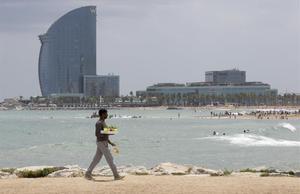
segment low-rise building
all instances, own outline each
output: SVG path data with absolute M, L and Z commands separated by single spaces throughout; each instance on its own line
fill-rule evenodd
M 205 82 L 192 82 L 184 84 L 172 83 L 160 83 L 147 87 L 146 91 L 138 91 L 136 96 L 145 96 L 168 95 L 172 94 L 181 95 L 188 94 L 209 95 L 213 95 L 217 96 L 224 95 L 249 94 L 258 95 L 277 95 L 278 91 L 275 89 L 271 89 L 271 86 L 268 84 L 260 82 L 246 82 L 246 72 L 233 69 L 234 70 L 215 71 L 211 71 L 205 72 Z
M 243 93 L 244 94 L 267 95 L 277 95 L 277 90 L 275 89 L 271 89 L 270 85 L 268 84 L 263 83 L 259 82 L 247 82 L 243 84 L 215 84 L 203 82 L 199 82 L 195 83 L 187 83 L 186 85 L 180 86 L 165 86 L 161 84 L 157 84 L 152 86 L 147 87 L 146 91 L 147 95 L 152 96 L 158 95 L 161 94 L 165 95 L 166 94 L 193 94 L 191 93 L 202 95 L 217 95 L 215 96 L 224 95 L 239 94 Z M 140 90 L 139 93 L 143 93 Z

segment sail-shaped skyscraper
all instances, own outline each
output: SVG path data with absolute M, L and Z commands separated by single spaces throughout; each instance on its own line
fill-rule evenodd
M 71 11 L 61 17 L 53 23 L 45 34 L 39 36 L 41 43 L 41 47 L 39 57 L 39 79 L 41 90 L 43 96 L 48 96 L 52 94 L 73 93 L 71 94 L 83 93 L 83 79 L 85 75 L 90 75 L 88 76 L 96 75 L 96 6 L 88 6 L 86 7 L 82 7 Z

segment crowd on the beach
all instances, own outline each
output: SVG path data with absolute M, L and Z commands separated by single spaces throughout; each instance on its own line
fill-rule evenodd
M 241 116 L 244 114 L 237 112 L 231 112 L 227 111 L 223 112 L 218 112 L 218 113 L 211 111 L 210 113 L 211 117 L 217 117 L 219 118 L 223 117 L 227 117 L 236 119 L 238 117 L 236 116 Z
M 254 117 L 258 119 L 287 119 L 291 117 L 296 117 L 296 118 L 300 117 L 300 110 L 279 110 L 273 109 L 271 110 L 258 110 L 252 111 L 248 113 L 244 112 L 232 112 L 228 111 L 222 112 L 215 112 L 211 111 L 210 113 L 210 117 L 219 118 L 230 118 L 237 119 L 237 117 Z
M 272 118 L 279 119 L 288 119 L 288 117 L 293 115 L 296 116 L 300 116 L 300 110 L 296 110 L 292 111 L 288 110 L 277 110 L 273 109 L 275 110 L 259 110 L 253 111 L 247 114 L 253 116 L 254 116 L 258 119 L 268 119 Z

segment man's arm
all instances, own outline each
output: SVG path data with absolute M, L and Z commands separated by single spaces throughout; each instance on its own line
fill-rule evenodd
M 115 144 L 108 139 L 108 143 L 113 146 L 116 146 L 116 144 Z
M 96 123 L 95 130 L 95 136 L 99 139 L 101 134 L 100 130 L 102 129 L 102 125 L 100 123 Z

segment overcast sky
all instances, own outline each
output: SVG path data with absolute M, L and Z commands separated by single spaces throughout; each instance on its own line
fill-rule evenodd
M 300 92 L 300 0 L 63 0 L 0 0 L 0 99 L 22 95 L 26 97 L 30 96 L 41 95 L 38 78 L 38 60 L 40 45 L 38 35 L 45 33 L 53 22 L 69 11 L 82 6 L 97 5 L 97 75 L 112 73 L 120 75 L 121 85 L 121 94 L 125 95 L 132 91 L 143 90 L 148 86 L 160 82 L 170 82 L 183 83 L 197 81 L 204 81 L 204 75 L 205 71 L 237 68 L 246 71 L 247 81 L 259 81 L 267 83 L 280 92 Z

